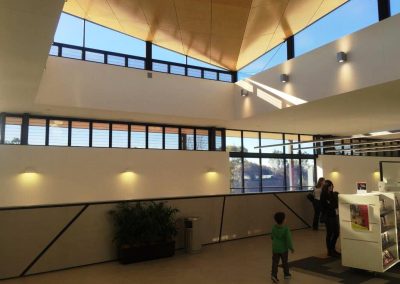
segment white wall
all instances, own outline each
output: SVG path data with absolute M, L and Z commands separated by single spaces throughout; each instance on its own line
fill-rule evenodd
M 400 58 L 398 54 L 398 47 L 400 43 L 398 28 L 400 24 L 400 15 L 397 15 L 342 38 L 305 54 L 285 62 L 282 64 L 253 76 L 250 79 L 308 102 L 340 94 L 399 79 L 400 75 Z M 279 109 L 271 104 L 253 95 L 243 100 L 239 95 L 241 87 L 237 87 L 235 98 L 235 114 L 237 118 L 249 117 Z M 336 54 L 339 50 L 348 53 L 348 61 L 340 65 L 336 60 Z M 282 73 L 289 74 L 290 78 L 288 83 L 282 84 L 279 79 Z M 282 102 L 285 108 L 286 102 Z M 266 93 L 273 94 L 271 91 Z
M 317 165 L 318 177 L 323 176 L 327 179 L 330 179 L 334 184 L 336 192 L 343 193 L 356 193 L 356 182 L 367 182 L 367 191 L 374 191 L 378 190 L 378 181 L 380 180 L 379 167 L 379 161 L 400 161 L 400 158 L 378 157 L 348 156 L 320 155 L 317 159 Z
M 123 112 L 143 113 L 157 115 L 165 115 L 209 119 L 225 120 L 233 118 L 233 101 L 232 94 L 235 86 L 231 83 L 153 72 L 151 79 L 147 78 L 147 71 L 134 69 L 55 57 L 49 57 L 35 102 L 38 104 L 68 107 L 93 109 Z
M 24 146 L 0 145 L 1 164 L 0 162 L 0 207 L 9 206 L 68 203 L 92 201 L 116 200 L 184 196 L 225 194 L 229 193 L 229 161 L 228 154 L 223 152 L 125 149 Z M 28 168 L 34 170 L 37 174 L 22 173 Z M 135 173 L 125 174 L 120 174 L 127 169 L 131 170 Z M 216 173 L 206 173 L 210 168 L 214 169 Z

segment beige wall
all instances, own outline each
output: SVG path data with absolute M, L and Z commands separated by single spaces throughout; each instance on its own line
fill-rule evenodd
M 87 207 L 83 205 L 69 206 L 60 206 L 45 208 L 25 208 L 0 210 L 0 226 L 3 230 L 0 238 L 0 280 L 9 277 L 18 277 L 28 266 L 50 243 L 63 229 L 62 234 L 49 247 L 33 266 L 27 271 L 27 275 L 43 272 L 108 261 L 116 259 L 116 250 L 113 241 L 113 230 L 110 216 L 108 212 L 115 207 L 116 203 L 108 204 L 92 204 Z M 221 233 L 221 241 L 243 238 L 270 233 L 273 225 L 273 214 L 278 211 L 284 211 L 287 215 L 287 224 L 290 229 L 300 229 L 307 228 L 313 213 L 312 207 L 306 197 L 307 192 L 292 192 L 288 193 L 208 197 L 177 199 L 168 200 L 167 203 L 179 209 L 177 217 L 177 227 L 176 248 L 182 248 L 184 244 L 184 231 L 183 218 L 190 216 L 200 216 L 199 226 L 201 243 L 206 244 L 219 242 Z M 76 217 L 75 221 L 68 225 Z M 28 230 L 29 234 L 23 233 Z
M 232 95 L 234 87 L 232 83 L 200 79 L 190 77 L 173 75 L 156 72 L 152 72 L 153 77 L 149 79 L 146 71 L 88 62 L 55 57 L 49 57 L 35 103 L 45 105 L 93 109 L 121 112 L 143 113 L 157 115 L 165 115 L 209 119 L 224 120 L 233 118 L 233 102 Z
M 400 161 L 400 158 L 378 157 L 346 156 L 320 155 L 317 160 L 317 167 L 318 177 L 323 176 L 327 179 L 330 179 L 334 184 L 336 191 L 347 194 L 356 193 L 356 182 L 367 182 L 367 191 L 374 191 L 378 190 L 378 181 L 380 180 L 379 167 L 379 161 Z
M 400 41 L 398 34 L 398 28 L 400 24 L 400 15 L 397 15 L 342 38 L 305 54 L 285 62 L 275 67 L 255 75 L 250 79 L 308 102 L 340 94 L 399 79 L 400 75 L 400 58 L 398 54 L 398 48 Z M 235 113 L 237 118 L 249 117 L 279 109 L 254 95 L 244 99 L 239 96 L 241 87 L 237 87 L 235 91 Z M 336 54 L 339 50 L 348 53 L 348 61 L 340 65 L 336 60 Z M 281 73 L 289 74 L 291 80 L 285 84 L 281 83 L 279 79 Z M 254 87 L 255 93 L 263 88 Z M 252 89 L 253 85 L 242 87 Z M 270 96 L 273 92 L 267 92 Z M 282 101 L 284 107 L 286 102 Z
M 224 152 L 192 151 L 122 149 L 24 146 L 0 145 L 0 159 L 7 162 L 0 163 L 0 207 L 9 206 L 64 203 L 145 198 L 225 194 L 229 193 L 229 163 L 228 154 Z M 27 169 L 35 170 L 37 174 L 22 173 Z M 206 173 L 210 169 L 214 169 L 216 173 Z M 122 174 L 127 169 L 134 172 Z

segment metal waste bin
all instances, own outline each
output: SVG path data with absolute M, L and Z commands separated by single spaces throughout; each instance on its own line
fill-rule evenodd
M 195 253 L 200 252 L 201 248 L 200 232 L 199 228 L 199 224 L 200 218 L 198 217 L 189 217 L 184 219 L 185 231 L 185 246 L 186 252 L 191 253 Z

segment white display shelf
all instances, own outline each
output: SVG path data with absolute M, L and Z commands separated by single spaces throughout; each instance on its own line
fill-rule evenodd
M 396 215 L 397 211 L 395 193 L 373 192 L 375 193 L 357 194 L 339 194 L 339 214 L 341 234 L 342 256 L 342 264 L 345 266 L 377 272 L 383 272 L 399 262 L 399 256 L 398 227 Z M 362 223 L 362 217 L 353 213 L 353 223 L 352 221 L 351 206 L 355 212 L 361 208 L 368 211 L 368 229 L 355 223 Z M 360 207 L 359 205 L 365 205 Z

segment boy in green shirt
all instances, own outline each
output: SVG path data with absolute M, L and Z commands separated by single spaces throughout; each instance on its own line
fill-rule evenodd
M 291 233 L 288 227 L 284 225 L 285 221 L 285 213 L 281 212 L 276 212 L 274 218 L 277 224 L 273 226 L 271 235 L 272 241 L 272 253 L 273 251 L 272 259 L 272 263 L 271 280 L 275 283 L 279 282 L 277 275 L 278 270 L 279 260 L 282 259 L 282 264 L 284 271 L 284 279 L 291 279 L 291 274 L 289 273 L 288 258 L 288 249 L 293 253 L 294 251 L 292 242 Z

